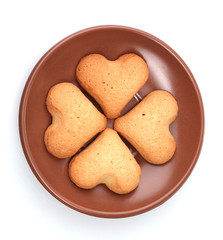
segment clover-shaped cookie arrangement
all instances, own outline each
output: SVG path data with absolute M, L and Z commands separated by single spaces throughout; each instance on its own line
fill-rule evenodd
M 142 58 L 132 53 L 123 55 L 114 61 L 107 60 L 105 57 L 99 54 L 91 54 L 81 59 L 76 69 L 76 76 L 79 83 L 99 104 L 104 112 L 105 116 L 97 110 L 97 109 L 74 84 L 66 82 L 60 83 L 52 87 L 48 94 L 46 102 L 47 108 L 52 116 L 52 123 L 45 132 L 44 139 L 47 150 L 53 155 L 59 158 L 73 157 L 70 162 L 68 171 L 70 179 L 78 186 L 82 188 L 89 189 L 93 188 L 99 184 L 103 183 L 112 191 L 119 194 L 129 193 L 137 187 L 140 181 L 141 170 L 139 165 L 130 151 L 121 139 L 118 134 L 119 133 L 134 146 L 139 153 L 150 163 L 155 164 L 163 164 L 172 158 L 176 148 L 176 143 L 169 130 L 169 125 L 175 120 L 178 110 L 177 102 L 170 93 L 162 90 L 157 90 L 150 93 L 135 107 L 123 116 L 119 117 L 120 113 L 127 104 L 147 81 L 149 76 L 149 71 L 146 63 Z M 102 132 L 95 140 L 80 153 L 76 154 L 87 142 L 100 132 Z M 107 118 L 113 119 L 117 118 L 114 123 L 114 129 L 106 128 L 107 122 Z

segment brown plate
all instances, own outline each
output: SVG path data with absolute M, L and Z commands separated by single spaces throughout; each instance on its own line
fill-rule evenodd
M 204 117 L 202 101 L 197 84 L 189 69 L 180 57 L 167 45 L 152 35 L 136 29 L 118 26 L 101 26 L 84 30 L 69 36 L 57 44 L 44 55 L 34 68 L 26 84 L 21 101 L 19 118 L 21 142 L 28 162 L 33 172 L 45 188 L 56 198 L 71 208 L 90 215 L 105 217 L 126 217 L 147 211 L 161 204 L 177 191 L 189 176 L 198 158 L 203 140 L 204 124 Z M 112 192 L 102 184 L 91 190 L 80 189 L 71 182 L 68 176 L 68 165 L 70 158 L 62 160 L 54 157 L 47 152 L 43 140 L 44 131 L 51 122 L 51 117 L 46 108 L 45 101 L 48 91 L 54 84 L 68 80 L 78 86 L 75 76 L 75 69 L 80 58 L 91 53 L 99 53 L 111 60 L 116 60 L 121 54 L 132 52 L 140 55 L 147 61 L 150 72 L 149 80 L 145 85 L 124 109 L 123 114 L 130 110 L 142 98 L 155 89 L 163 89 L 172 93 L 179 103 L 179 115 L 175 122 L 171 125 L 170 129 L 177 142 L 177 149 L 173 158 L 166 164 L 159 166 L 152 165 L 146 162 L 132 146 L 126 142 L 142 169 L 141 182 L 136 190 L 126 195 L 119 195 Z M 100 109 L 93 99 L 84 92 L 89 99 Z M 111 119 L 108 124 L 112 126 Z

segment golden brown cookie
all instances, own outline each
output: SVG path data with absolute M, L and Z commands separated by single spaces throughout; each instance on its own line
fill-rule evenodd
M 95 135 L 99 132 L 105 129 L 107 121 L 104 115 L 99 112 L 94 106 L 76 86 L 71 83 L 66 82 L 55 85 L 51 88 L 48 94 L 46 102 L 47 108 L 52 116 L 52 123 L 47 129 L 44 136 L 44 139 L 47 150 L 53 155 L 59 158 L 64 158 L 69 157 L 73 155 L 87 142 Z
M 117 118 L 120 114 L 123 109 L 126 105 L 146 82 L 149 76 L 149 72 L 148 67 L 146 63 L 142 58 L 135 54 L 131 53 L 120 56 L 117 60 L 113 61 L 108 60 L 103 56 L 99 54 L 92 54 L 82 58 L 78 65 L 76 69 L 76 75 L 77 79 L 80 84 L 89 94 L 93 96 L 95 100 L 99 103 L 103 110 L 106 116 L 111 119 Z
M 93 188 L 99 184 L 105 184 L 108 188 L 116 193 L 123 194 L 127 193 L 133 190 L 138 186 L 140 179 L 141 170 L 139 166 L 128 148 L 121 139 L 118 135 L 116 131 L 107 128 L 97 137 L 95 141 L 90 144 L 87 148 L 77 155 L 72 159 L 69 165 L 69 175 L 71 180 L 78 186 L 82 188 L 89 189 Z
M 132 144 L 145 159 L 149 162 L 155 164 L 162 164 L 166 162 L 171 159 L 174 153 L 176 148 L 176 144 L 174 139 L 169 130 L 169 125 L 174 121 L 177 116 L 178 110 L 177 102 L 171 94 L 162 90 L 158 90 L 154 91 L 148 95 L 135 107 L 129 112 L 125 115 L 115 120 L 114 129 L 117 131 Z

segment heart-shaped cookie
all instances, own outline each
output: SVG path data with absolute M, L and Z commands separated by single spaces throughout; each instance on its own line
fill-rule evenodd
M 117 118 L 120 114 L 123 109 L 126 105 L 146 82 L 149 76 L 149 72 L 148 67 L 146 63 L 142 58 L 135 54 L 131 53 L 129 54 L 125 54 L 119 57 L 117 60 L 113 61 L 108 60 L 103 56 L 99 54 L 91 54 L 81 59 L 76 69 L 76 75 L 77 79 L 80 84 L 89 94 L 93 96 L 95 100 L 99 103 L 103 110 L 106 116 L 111 119 Z
M 145 159 L 149 162 L 155 164 L 162 164 L 166 162 L 171 159 L 174 153 L 176 148 L 176 144 L 174 139 L 169 130 L 169 126 L 175 119 L 177 115 L 178 111 L 178 106 L 176 101 L 173 96 L 169 93 L 162 90 L 158 90 L 154 91 L 148 95 L 135 107 L 129 112 L 125 115 L 115 120 L 114 129 L 117 131 L 132 144 Z
M 139 166 L 128 148 L 121 139 L 118 135 L 117 132 L 112 129 L 106 129 L 84 150 L 72 159 L 69 165 L 69 175 L 71 180 L 78 186 L 82 188 L 89 189 L 93 188 L 97 185 L 102 183 L 106 185 L 109 189 L 115 192 L 120 194 L 124 194 L 129 192 L 133 190 L 138 186 L 140 179 L 141 170 Z
M 46 102 L 47 108 L 52 116 L 52 123 L 47 129 L 44 136 L 44 140 L 48 151 L 53 155 L 59 158 L 64 158 L 69 157 L 73 155 L 87 142 L 95 135 L 99 132 L 105 129 L 107 121 L 104 115 L 99 112 L 94 106 L 76 86 L 71 83 L 66 82 L 55 85 L 51 88 L 48 94 Z

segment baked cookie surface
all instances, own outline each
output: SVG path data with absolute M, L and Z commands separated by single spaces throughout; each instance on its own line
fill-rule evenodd
M 115 120 L 114 129 L 117 131 L 132 144 L 143 157 L 149 162 L 153 164 L 162 164 L 166 162 L 171 159 L 176 149 L 176 143 L 174 139 L 169 130 L 169 125 L 174 121 L 177 116 L 178 112 L 178 106 L 176 101 L 173 96 L 169 93 L 165 91 L 161 90 L 156 90 L 147 95 L 140 103 L 129 112 L 123 116 Z
M 149 76 L 149 72 L 148 67 L 145 61 L 139 56 L 133 53 L 121 55 L 116 61 L 111 61 L 107 59 L 103 56 L 99 54 L 91 54 L 81 59 L 76 69 L 76 76 L 78 81 L 83 88 L 91 95 L 92 95 L 102 108 L 106 116 L 111 119 L 117 118 L 120 114 L 123 109 L 126 105 L 146 82 Z
M 104 115 L 99 112 L 94 106 L 85 96 L 73 83 L 64 82 L 56 85 L 51 88 L 48 94 L 46 101 L 47 108 L 52 116 L 52 123 L 45 132 L 44 139 L 45 144 L 48 151 L 53 155 L 59 158 L 64 158 L 69 157 L 73 155 L 87 142 L 94 136 L 99 132 L 106 128 L 107 121 Z
M 133 156 L 128 148 L 121 139 L 117 133 L 117 132 L 112 129 L 107 128 L 85 149 L 80 153 L 74 157 L 71 161 L 69 165 L 69 175 L 71 180 L 78 186 L 82 188 L 89 189 L 93 188 L 99 184 L 104 184 L 111 190 L 116 193 L 120 194 L 124 194 L 130 192 L 136 188 L 139 184 L 141 171 L 140 167 Z

